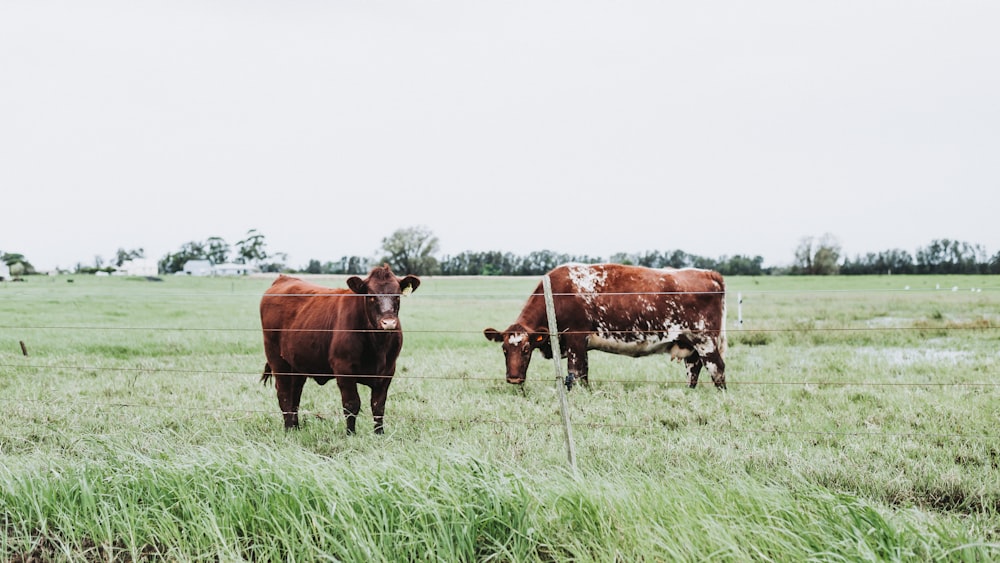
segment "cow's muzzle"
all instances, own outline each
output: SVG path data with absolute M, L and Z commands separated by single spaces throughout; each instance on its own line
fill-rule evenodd
M 389 317 L 387 318 L 383 318 L 379 320 L 378 325 L 379 329 L 384 330 L 397 330 L 399 327 L 399 322 L 397 318 L 393 317 Z
M 519 385 L 524 383 L 525 377 L 521 376 L 521 377 L 507 375 L 506 377 L 506 381 L 511 384 Z

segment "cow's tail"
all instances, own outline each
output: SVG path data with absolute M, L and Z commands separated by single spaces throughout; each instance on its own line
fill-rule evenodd
M 264 370 L 260 380 L 261 384 L 267 385 L 272 376 L 272 371 L 269 363 L 265 363 Z

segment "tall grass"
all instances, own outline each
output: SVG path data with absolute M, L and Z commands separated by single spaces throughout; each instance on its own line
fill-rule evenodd
M 685 388 L 683 368 L 663 357 L 635 359 L 592 353 L 590 388 L 575 388 L 569 395 L 579 467 L 575 475 L 567 467 L 551 365 L 536 356 L 523 389 L 504 383 L 502 353 L 480 333 L 484 327 L 506 328 L 537 279 L 426 279 L 418 292 L 402 300 L 405 346 L 387 404 L 387 435 L 374 436 L 369 418 L 354 437 L 345 436 L 336 386 L 306 385 L 302 430 L 284 432 L 273 389 L 257 383 L 264 362 L 256 306 L 268 280 L 167 278 L 163 283 L 88 277 L 31 279 L 28 283 L 0 285 L 0 403 L 6 415 L 0 430 L 0 555 L 8 560 L 582 561 L 745 560 L 990 560 L 1000 557 L 1000 403 L 997 388 L 1000 292 L 992 278 L 893 277 L 889 278 L 733 278 L 728 290 L 744 294 L 742 330 L 730 295 L 729 392 Z

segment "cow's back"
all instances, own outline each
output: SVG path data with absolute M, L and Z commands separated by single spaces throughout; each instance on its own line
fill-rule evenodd
M 265 354 L 272 365 L 279 358 L 288 363 L 294 370 L 307 373 L 322 373 L 328 370 L 328 359 L 331 340 L 340 327 L 350 322 L 355 316 L 354 311 L 360 304 L 360 300 L 354 298 L 351 290 L 323 287 L 296 278 L 280 275 L 265 292 L 260 304 L 261 322 L 264 335 Z
M 663 328 L 664 321 L 687 329 L 704 322 L 704 329 L 714 332 L 722 331 L 724 320 L 725 287 L 723 277 L 718 272 L 694 268 L 676 269 L 669 268 L 659 269 L 613 264 L 590 265 L 572 264 L 556 268 L 551 273 L 557 313 L 561 327 L 569 329 L 604 331 L 638 331 Z

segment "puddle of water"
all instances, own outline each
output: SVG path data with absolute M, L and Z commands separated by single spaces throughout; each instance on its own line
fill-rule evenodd
M 956 362 L 972 358 L 973 354 L 969 351 L 942 349 L 879 348 L 858 348 L 856 353 L 896 365 L 911 365 L 919 363 Z

